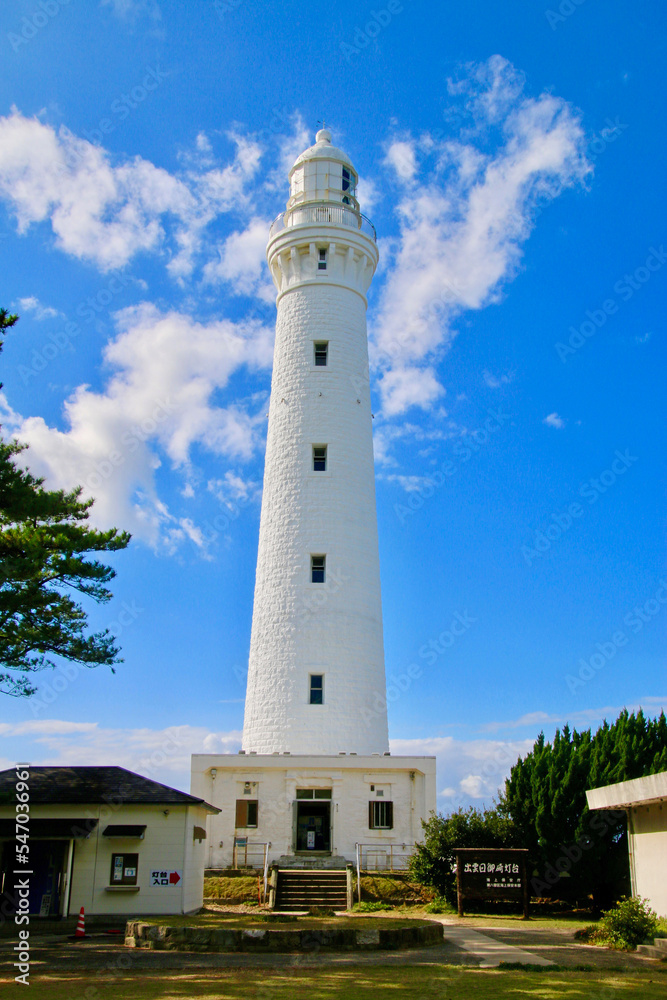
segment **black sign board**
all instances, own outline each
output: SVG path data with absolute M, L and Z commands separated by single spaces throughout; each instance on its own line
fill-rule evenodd
M 456 857 L 458 914 L 463 916 L 465 899 L 498 900 L 516 900 L 523 904 L 524 917 L 528 919 L 528 908 L 529 900 L 526 864 L 527 849 L 513 848 L 461 848 L 455 850 Z

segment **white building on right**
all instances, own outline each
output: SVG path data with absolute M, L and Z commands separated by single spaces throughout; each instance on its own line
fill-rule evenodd
M 589 810 L 610 810 L 623 809 L 627 812 L 629 861 L 633 895 L 648 899 L 652 908 L 661 916 L 667 916 L 667 771 L 586 791 Z

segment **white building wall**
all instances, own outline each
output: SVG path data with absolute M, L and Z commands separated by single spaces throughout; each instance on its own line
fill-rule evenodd
M 245 751 L 335 754 L 340 751 L 363 753 L 381 752 L 388 748 L 387 719 L 383 706 L 385 686 L 377 528 L 364 307 L 361 296 L 350 290 L 309 285 L 290 292 L 282 301 L 279 314 L 268 435 L 243 744 Z M 310 582 L 310 554 L 326 554 L 326 579 L 323 585 Z M 309 674 L 324 674 L 324 705 L 309 705 Z M 328 340 L 330 357 L 327 368 L 313 368 L 313 340 Z M 312 472 L 312 445 L 327 444 L 327 472 Z
M 652 908 L 661 916 L 667 917 L 667 801 L 631 808 L 628 815 L 630 860 L 633 894 L 649 900 Z
M 297 788 L 331 788 L 333 838 L 330 853 L 354 862 L 357 843 L 385 846 L 416 843 L 422 839 L 421 821 L 436 809 L 435 758 L 349 757 L 330 758 L 314 756 L 245 757 L 241 755 L 192 755 L 191 794 L 204 797 L 222 811 L 208 818 L 208 867 L 223 868 L 232 865 L 234 837 L 247 837 L 252 844 L 270 843 L 269 858 L 271 863 L 294 853 L 293 832 L 293 811 Z M 374 797 L 370 785 L 381 785 L 385 790 L 384 800 L 393 801 L 394 825 L 392 830 L 369 830 L 368 804 Z M 258 799 L 258 827 L 235 829 L 236 799 Z M 243 796 L 245 782 L 252 784 L 252 795 Z

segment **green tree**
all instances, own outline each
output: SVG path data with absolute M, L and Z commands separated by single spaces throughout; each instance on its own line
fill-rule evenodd
M 423 843 L 418 844 L 409 864 L 409 870 L 412 877 L 422 884 L 434 887 L 438 894 L 455 906 L 457 896 L 455 871 L 455 848 L 477 847 L 482 848 L 515 846 L 516 835 L 510 818 L 494 809 L 482 812 L 470 806 L 452 813 L 447 816 L 432 814 L 428 821 L 423 821 L 424 837 Z
M 626 818 L 625 810 L 588 812 L 585 790 L 667 770 L 667 722 L 663 713 L 656 719 L 647 718 L 641 710 L 635 714 L 624 710 L 613 724 L 605 722 L 595 733 L 571 731 L 568 726 L 556 731 L 553 743 L 547 742 L 541 732 L 532 750 L 513 767 L 500 800 L 499 810 L 511 820 L 519 836 L 520 846 L 528 847 L 533 866 L 532 893 L 538 896 L 564 895 L 570 897 L 592 896 L 597 909 L 607 906 L 629 889 Z
M 71 593 L 83 594 L 99 603 L 108 602 L 112 595 L 107 586 L 116 572 L 96 559 L 87 559 L 89 553 L 118 551 L 128 546 L 130 535 L 116 530 L 98 531 L 86 525 L 93 499 L 81 501 L 81 486 L 69 492 L 43 489 L 43 480 L 16 466 L 16 459 L 27 447 L 14 440 L 9 442 L 0 439 L 0 663 L 6 670 L 0 673 L 0 693 L 28 697 L 37 692 L 31 677 L 36 671 L 55 666 L 52 656 L 58 656 L 91 667 L 121 662 L 113 634 L 107 629 L 92 634 L 87 631 L 87 615 Z M 0 308 L 0 334 L 17 323 L 18 317 Z

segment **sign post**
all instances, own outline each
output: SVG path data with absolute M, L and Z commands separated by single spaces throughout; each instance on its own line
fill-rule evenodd
M 455 850 L 456 862 L 457 894 L 458 916 L 464 916 L 464 903 L 465 899 L 496 900 L 515 900 L 522 903 L 524 919 L 529 919 L 529 892 L 526 866 L 528 850 L 517 848 L 457 848 Z

